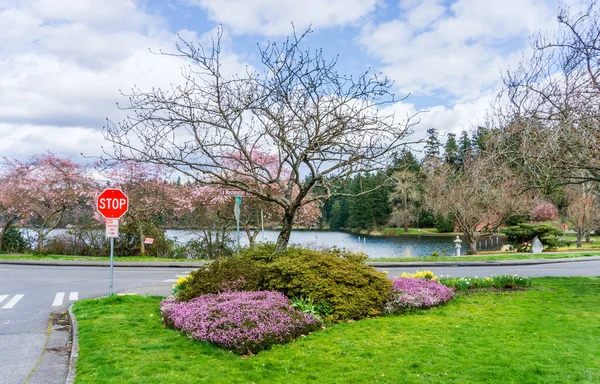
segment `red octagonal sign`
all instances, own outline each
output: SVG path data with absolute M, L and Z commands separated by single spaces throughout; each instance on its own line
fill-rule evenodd
M 128 211 L 128 197 L 119 189 L 106 189 L 97 197 L 97 210 L 107 219 L 119 219 Z

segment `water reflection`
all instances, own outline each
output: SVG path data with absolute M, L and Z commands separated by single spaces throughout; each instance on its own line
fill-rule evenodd
M 409 257 L 430 256 L 434 251 L 441 255 L 455 255 L 454 237 L 410 236 L 403 236 L 385 237 L 357 235 L 341 231 L 295 230 L 291 234 L 290 243 L 316 248 L 336 246 L 342 248 L 365 252 L 371 258 Z M 177 230 L 167 230 L 167 236 L 183 243 L 201 234 L 201 232 Z M 503 238 L 494 237 L 483 240 L 478 248 L 492 250 L 499 250 L 504 243 Z M 274 230 L 267 230 L 258 234 L 257 241 L 265 241 L 274 242 L 277 238 L 279 232 Z M 248 241 L 244 232 L 240 230 L 240 242 L 242 246 L 248 245 Z M 461 254 L 465 254 L 468 246 L 463 238 Z M 237 239 L 234 232 L 233 239 Z

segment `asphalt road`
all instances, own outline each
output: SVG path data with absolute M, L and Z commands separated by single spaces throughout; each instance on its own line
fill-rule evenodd
M 51 314 L 63 311 L 73 302 L 77 300 L 106 296 L 109 288 L 109 268 L 104 267 L 46 266 L 0 264 L 0 384 L 12 384 L 63 383 L 66 377 L 68 360 L 60 351 L 53 351 L 49 347 L 48 328 L 52 327 Z M 462 276 L 487 276 L 506 273 L 532 277 L 545 276 L 600 276 L 600 260 L 552 264 L 509 266 L 388 267 L 379 269 L 388 271 L 390 276 L 397 276 L 404 272 L 413 273 L 417 270 L 429 269 L 438 275 L 457 277 Z M 165 296 L 169 294 L 173 283 L 179 275 L 187 274 L 193 268 L 135 267 L 115 267 L 113 292 L 117 294 L 132 293 Z M 46 362 L 52 357 L 52 365 L 38 363 L 41 361 Z
M 48 327 L 52 325 L 49 314 L 63 311 L 75 300 L 99 297 L 108 295 L 109 283 L 109 269 L 102 267 L 84 267 L 9 265 L 0 265 L 0 383 L 5 384 L 65 383 L 68 361 L 60 351 L 47 351 Z M 178 268 L 115 268 L 113 289 L 114 293 L 135 293 L 147 295 L 168 295 L 174 279 L 190 270 Z M 51 372 L 36 373 L 43 358 L 52 358 L 52 363 L 57 367 Z M 47 353 L 56 353 L 60 356 L 46 356 Z

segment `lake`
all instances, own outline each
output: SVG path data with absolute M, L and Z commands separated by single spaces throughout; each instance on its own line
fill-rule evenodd
M 365 253 L 372 258 L 415 257 L 430 256 L 433 252 L 437 252 L 441 255 L 454 255 L 455 251 L 454 237 L 440 237 L 411 235 L 407 236 L 370 236 L 358 235 L 342 231 L 298 230 L 294 230 L 291 235 L 290 243 L 296 244 L 313 248 L 319 248 L 335 246 Z M 179 242 L 185 242 L 199 235 L 199 232 L 180 230 L 167 230 L 167 236 Z M 483 250 L 499 250 L 504 243 L 504 238 L 493 236 L 492 238 L 481 242 L 479 247 Z M 273 230 L 267 230 L 258 234 L 257 241 L 275 242 L 280 231 Z M 248 240 L 244 231 L 240 230 L 240 242 L 241 246 L 248 245 Z M 463 238 L 461 254 L 465 254 L 467 249 Z M 233 239 L 237 237 L 234 232 Z
M 424 257 L 436 252 L 440 255 L 455 255 L 454 237 L 420 236 L 416 235 L 394 236 L 365 236 L 342 231 L 308 230 L 294 230 L 291 235 L 290 243 L 312 248 L 328 248 L 333 246 L 364 252 L 371 258 Z M 201 231 L 181 230 L 166 230 L 167 237 L 172 239 L 179 243 L 183 243 L 203 235 Z M 505 242 L 505 237 L 494 236 L 490 239 L 479 241 L 478 250 L 498 250 Z M 275 230 L 267 230 L 258 234 L 257 241 L 275 242 L 279 233 Z M 240 229 L 240 246 L 248 246 L 248 240 L 244 231 Z M 22 227 L 21 232 L 32 241 L 35 241 L 35 233 Z M 66 229 L 55 229 L 49 237 L 65 234 Z M 461 254 L 466 254 L 467 246 L 463 238 Z M 236 233 L 232 232 L 232 240 L 236 240 Z

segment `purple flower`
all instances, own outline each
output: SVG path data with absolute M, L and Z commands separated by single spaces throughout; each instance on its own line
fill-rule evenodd
M 443 285 L 436 281 L 412 278 L 407 278 L 401 277 L 392 279 L 394 284 L 392 298 L 384 305 L 384 312 L 389 313 L 394 313 L 401 312 L 405 310 L 416 309 L 424 309 L 448 302 L 455 296 L 453 290 Z
M 171 299 L 164 300 L 161 304 L 161 314 L 166 325 L 182 331 L 190 337 L 203 341 L 207 341 L 227 349 L 243 354 L 250 352 L 255 353 L 268 348 L 275 344 L 283 344 L 289 342 L 302 335 L 320 328 L 320 322 L 312 316 L 291 308 L 289 300 L 285 295 L 277 292 L 262 291 L 254 292 L 228 292 L 204 295 L 185 302 L 177 302 Z

